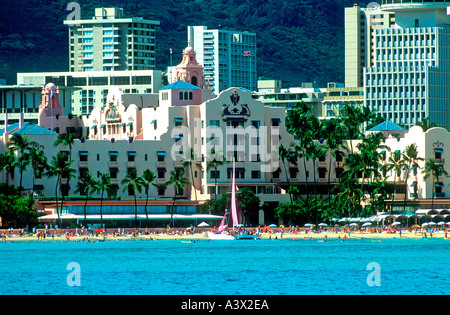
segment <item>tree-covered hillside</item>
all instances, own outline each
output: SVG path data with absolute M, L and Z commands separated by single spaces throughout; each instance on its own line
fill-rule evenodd
M 343 82 L 344 72 L 344 8 L 353 5 L 354 1 L 346 0 L 175 0 L 166 1 L 146 0 L 135 1 L 124 0 L 77 0 L 81 7 L 81 18 L 90 19 L 94 14 L 94 8 L 115 6 L 124 8 L 124 16 L 129 17 L 136 16 L 159 20 L 161 24 L 157 31 L 157 69 L 165 70 L 169 63 L 169 48 L 173 48 L 175 64 L 181 57 L 181 51 L 187 44 L 187 25 L 206 25 L 209 29 L 218 28 L 253 32 L 257 34 L 258 75 L 263 78 L 280 79 L 288 86 L 298 86 L 301 82 L 316 81 L 322 84 L 333 81 Z M 68 71 L 68 29 L 63 23 L 69 13 L 66 8 L 70 1 L 66 0 L 19 0 L 17 1 L 1 1 L 2 5 L 0 12 L 0 78 L 6 78 L 8 84 L 16 83 L 16 72 L 59 71 Z

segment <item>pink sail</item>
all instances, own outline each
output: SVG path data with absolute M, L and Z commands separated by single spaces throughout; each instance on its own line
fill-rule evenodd
M 222 220 L 218 229 L 218 232 L 221 233 L 227 228 L 227 225 L 225 223 L 226 216 L 225 214 Z
M 233 227 L 237 226 L 239 224 L 238 221 L 236 203 L 236 194 L 235 175 L 235 162 L 233 159 L 233 168 L 232 181 L 231 200 L 231 213 L 232 217 Z

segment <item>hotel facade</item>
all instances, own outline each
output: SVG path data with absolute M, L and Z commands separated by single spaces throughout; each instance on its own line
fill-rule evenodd
M 89 20 L 67 20 L 63 23 L 69 27 L 69 63 L 71 72 L 86 71 L 106 71 L 129 70 L 151 70 L 155 68 L 155 28 L 160 25 L 160 21 L 148 20 L 141 18 L 143 17 L 124 18 L 123 8 L 96 8 L 94 16 Z
M 346 27 L 345 80 L 346 88 L 364 87 L 364 104 L 372 110 L 388 120 L 410 127 L 428 117 L 430 121 L 444 128 L 450 128 L 450 62 L 450 17 L 447 13 L 449 1 L 395 0 L 383 0 L 381 5 L 364 8 L 355 5 L 353 8 L 346 8 Z

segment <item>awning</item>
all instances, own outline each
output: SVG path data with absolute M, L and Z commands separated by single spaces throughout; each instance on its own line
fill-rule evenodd
M 150 124 L 152 124 L 156 123 L 157 120 L 152 120 Z
M 173 214 L 173 219 L 186 220 L 206 220 L 210 219 L 215 220 L 215 219 L 220 220 L 224 217 L 222 216 L 206 214 Z M 101 219 L 108 220 L 134 220 L 136 215 L 132 214 L 103 214 Z M 69 213 L 65 214 L 61 214 L 60 217 L 62 219 L 80 220 L 84 220 L 84 214 L 74 214 Z M 171 214 L 148 214 L 148 220 L 167 220 L 171 218 Z M 100 220 L 100 214 L 87 214 L 86 217 L 87 220 Z M 48 215 L 45 215 L 38 218 L 39 220 L 48 219 L 56 219 L 58 218 L 57 214 L 52 214 Z M 146 214 L 140 214 L 136 216 L 140 220 L 146 220 Z
M 117 151 L 109 151 L 109 155 L 119 155 L 119 152 Z
M 126 125 L 129 126 L 130 126 L 134 123 L 132 122 L 130 122 Z
M 87 126 L 82 129 L 84 130 L 88 130 L 89 128 L 89 126 Z
M 175 138 L 176 139 L 183 139 L 183 134 L 178 134 L 180 135 L 176 135 Z
M 164 151 L 157 151 L 157 155 L 160 156 L 164 156 L 168 154 Z
M 103 124 L 99 127 L 102 128 L 103 128 L 107 125 L 105 124 Z
M 444 187 L 443 183 L 435 183 L 435 186 L 438 187 Z
M 79 155 L 85 156 L 89 155 L 88 151 L 79 151 Z
M 417 182 L 413 182 L 410 186 L 411 187 L 415 187 L 417 184 Z
M 136 151 L 128 151 L 128 153 L 127 151 L 128 155 L 135 156 L 137 155 Z
M 98 126 L 96 125 L 94 125 L 90 128 L 93 129 L 94 129 Z
M 121 127 L 125 126 L 125 123 L 122 123 L 118 126 Z
M 437 153 L 442 153 L 445 151 L 441 148 L 434 148 L 434 151 Z
M 184 122 L 184 119 L 182 118 L 175 118 L 175 122 Z
M 272 122 L 281 122 L 281 119 L 279 118 L 272 118 Z

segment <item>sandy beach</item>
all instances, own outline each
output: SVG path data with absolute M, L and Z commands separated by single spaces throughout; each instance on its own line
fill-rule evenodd
M 6 242 L 25 241 L 43 241 L 76 242 L 119 241 L 146 241 L 169 240 L 176 240 L 188 242 L 198 240 L 209 240 L 205 230 L 194 233 L 188 233 L 180 231 L 169 234 L 152 232 L 148 233 L 138 233 L 134 235 L 131 233 L 120 234 L 116 233 L 111 233 L 106 235 L 98 234 L 89 234 L 79 235 L 72 232 L 59 231 L 56 233 L 49 233 L 44 237 L 33 234 L 24 235 L 14 234 L 9 235 L 5 233 L 7 237 L 2 237 L 0 241 Z M 379 230 L 375 232 L 361 231 L 330 231 L 313 232 L 304 230 L 295 233 L 276 231 L 269 233 L 259 233 L 260 239 L 281 240 L 306 240 L 310 239 L 323 240 L 342 239 L 340 240 L 351 239 L 368 239 L 372 240 L 395 239 L 415 239 L 430 238 L 446 238 L 446 232 L 442 230 L 428 231 L 422 230 L 406 230 L 386 231 Z

